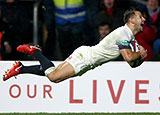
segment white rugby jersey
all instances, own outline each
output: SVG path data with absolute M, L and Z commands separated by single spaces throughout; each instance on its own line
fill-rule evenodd
M 120 49 L 127 49 L 131 47 L 129 47 L 129 43 L 131 40 L 135 40 L 135 38 L 132 32 L 128 26 L 127 25 L 123 25 L 125 26 L 122 26 L 116 29 L 105 37 L 101 42 L 100 40 L 100 43 L 94 46 L 90 47 L 89 46 L 88 53 L 89 53 L 87 57 L 90 64 L 91 65 L 94 67 L 98 66 L 108 61 L 113 60 L 119 56 L 120 54 L 119 48 Z

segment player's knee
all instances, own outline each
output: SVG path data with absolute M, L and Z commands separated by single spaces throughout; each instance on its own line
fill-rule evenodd
M 48 76 L 48 77 L 51 82 L 58 83 L 62 81 L 57 77 L 55 76 Z
M 61 82 L 61 80 L 52 80 L 51 82 L 57 83 Z
M 53 77 L 48 77 L 51 82 L 58 83 L 58 79 L 52 78 Z

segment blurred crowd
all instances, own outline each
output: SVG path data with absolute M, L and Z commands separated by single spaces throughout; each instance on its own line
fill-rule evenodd
M 143 26 L 143 32 L 138 33 L 136 36 L 138 43 L 144 47 L 148 51 L 148 55 L 145 61 L 160 61 L 160 13 L 159 0 L 143 0 L 143 3 L 139 1 L 131 0 L 39 0 L 38 15 L 38 43 L 42 49 L 44 55 L 51 60 L 63 60 L 67 58 L 76 48 L 82 45 L 87 45 L 92 46 L 98 44 L 105 36 L 118 27 L 124 25 L 123 19 L 123 15 L 124 11 L 131 7 L 135 7 L 142 11 L 143 15 L 146 20 Z M 20 53 L 16 51 L 16 47 L 21 44 L 27 44 L 38 45 L 33 43 L 33 4 L 36 2 L 33 0 L 28 1 L 26 0 L 1 0 L 0 3 L 0 60 L 34 60 L 34 57 L 31 57 L 25 54 Z M 123 61 L 121 56 L 117 60 Z

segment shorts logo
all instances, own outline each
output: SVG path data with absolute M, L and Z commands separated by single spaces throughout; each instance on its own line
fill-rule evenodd
M 69 60 L 73 57 L 71 56 L 69 56 L 68 59 Z

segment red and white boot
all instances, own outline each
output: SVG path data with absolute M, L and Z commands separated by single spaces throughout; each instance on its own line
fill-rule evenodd
M 41 49 L 37 46 L 33 46 L 25 44 L 23 45 L 18 46 L 16 50 L 20 52 L 28 54 L 32 56 L 34 56 L 34 51 L 36 50 L 40 50 L 41 52 Z
M 12 68 L 7 70 L 3 76 L 3 80 L 5 81 L 13 76 L 14 76 L 18 75 L 22 66 L 23 66 L 21 62 L 16 62 L 15 65 L 14 63 Z

